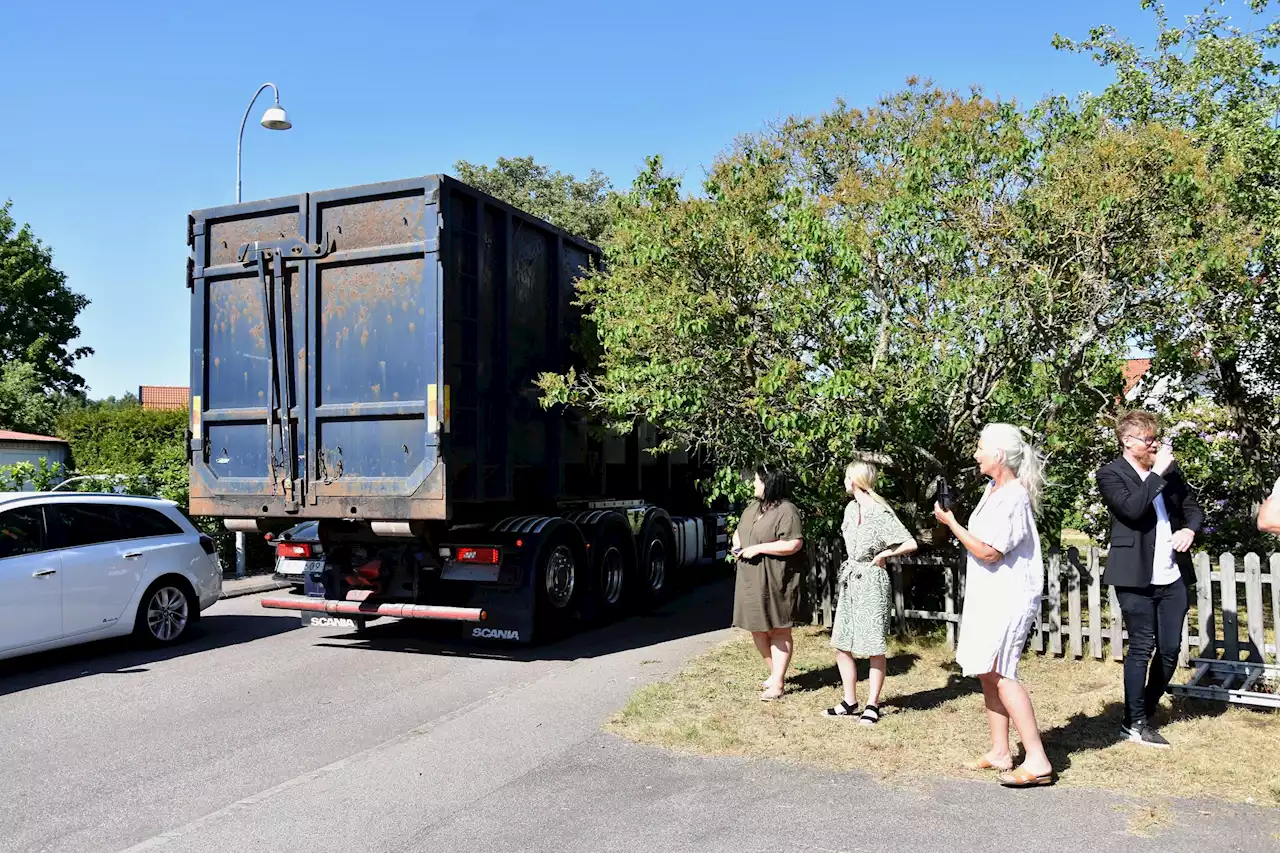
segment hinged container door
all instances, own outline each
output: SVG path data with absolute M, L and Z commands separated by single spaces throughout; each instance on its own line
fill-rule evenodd
M 313 321 L 307 348 L 309 395 L 313 403 L 308 421 L 309 499 L 319 515 L 370 518 L 425 518 L 436 514 L 418 501 L 434 499 L 443 514 L 443 495 L 426 483 L 438 460 L 438 439 L 446 397 L 440 386 L 440 295 L 438 182 L 431 177 L 311 194 L 309 217 L 312 241 L 331 240 L 331 253 L 311 263 Z
M 304 454 L 307 441 L 307 404 L 303 347 L 307 338 L 308 258 L 317 248 L 305 246 L 307 230 L 307 196 L 301 195 L 206 210 L 193 214 L 190 222 L 192 310 L 191 429 L 192 512 L 225 516 L 245 513 L 274 515 L 295 512 L 305 499 Z

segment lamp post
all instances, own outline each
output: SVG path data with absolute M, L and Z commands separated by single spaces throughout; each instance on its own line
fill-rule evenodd
M 274 83 L 268 82 L 259 87 L 246 109 L 240 125 L 237 147 L 236 182 L 235 202 L 241 202 L 241 166 L 243 135 L 247 119 L 258 97 L 268 88 L 272 89 L 274 96 L 274 104 L 265 111 L 260 121 L 262 126 L 271 130 L 289 130 L 292 126 L 285 111 L 280 105 L 278 89 Z M 234 571 L 237 578 L 244 578 L 246 566 L 246 541 L 244 532 L 236 532 L 235 537 L 236 566 Z
M 238 204 L 241 200 L 241 159 L 243 135 L 247 119 L 258 96 L 268 88 L 272 89 L 275 97 L 274 105 L 265 111 L 260 121 L 265 128 L 273 130 L 289 130 L 292 126 L 285 111 L 280 105 L 278 89 L 274 83 L 269 82 L 263 84 L 254 95 L 245 111 L 240 127 L 237 147 L 236 186 L 236 194 L 235 199 Z

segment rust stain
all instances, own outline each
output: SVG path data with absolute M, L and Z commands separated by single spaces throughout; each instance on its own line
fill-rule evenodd
M 323 337 L 329 341 L 329 320 L 339 320 L 349 324 L 334 338 L 347 338 L 353 329 L 364 345 L 378 332 L 373 316 L 386 316 L 388 326 L 393 324 L 394 309 L 397 305 L 407 312 L 411 306 L 416 306 L 423 278 L 424 258 L 410 259 L 327 269 L 323 271 L 319 311 Z M 358 235 L 350 229 L 352 208 L 342 208 L 337 211 L 328 211 L 326 215 L 342 213 L 344 247 L 351 248 Z M 404 242 L 403 232 L 395 232 L 393 242 Z M 327 219 L 330 225 L 337 220 Z M 404 200 L 391 200 L 396 204 Z
M 409 326 L 409 330 L 410 334 L 414 334 L 416 330 L 416 323 L 410 322 Z
M 220 367 L 220 357 L 215 357 L 214 362 L 215 369 Z
M 396 198 L 359 202 L 354 200 L 323 210 L 321 227 L 336 237 L 340 251 L 377 246 L 395 245 L 420 241 L 425 238 L 424 214 L 426 206 L 420 193 Z
M 217 265 L 238 263 L 238 250 L 242 244 L 259 240 L 279 239 L 280 231 L 293 236 L 299 234 L 299 215 L 296 211 L 263 216 L 218 222 L 211 225 L 208 230 L 208 245 L 210 249 L 210 265 Z

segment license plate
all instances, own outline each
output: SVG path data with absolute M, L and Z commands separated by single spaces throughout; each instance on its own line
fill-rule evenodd
M 277 572 L 282 575 L 293 576 L 301 578 L 323 570 L 324 564 L 322 560 L 281 560 L 278 565 Z

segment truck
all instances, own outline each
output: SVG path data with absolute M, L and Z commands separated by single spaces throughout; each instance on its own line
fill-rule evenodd
M 598 247 L 450 177 L 437 175 L 195 210 L 188 218 L 187 286 L 191 292 L 190 512 L 222 519 L 231 531 L 255 533 L 315 520 L 321 545 L 307 572 L 304 595 L 263 599 L 263 607 L 298 611 L 305 623 L 363 628 L 377 618 L 459 623 L 469 637 L 522 643 L 555 636 L 581 623 L 600 623 L 661 601 L 728 550 L 724 514 L 708 511 L 695 488 L 701 462 L 691 452 L 655 453 L 661 436 L 641 421 L 627 434 L 610 433 L 573 408 L 541 406 L 537 375 L 587 366 L 575 341 L 585 330 L 574 282 L 602 260 Z M 296 541 L 287 556 L 308 559 L 309 545 Z

